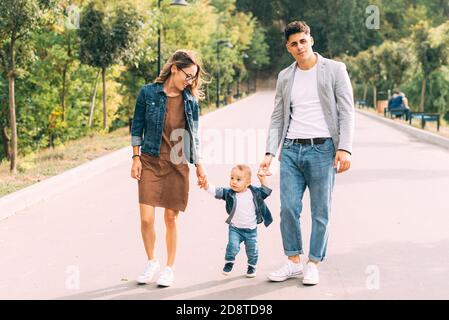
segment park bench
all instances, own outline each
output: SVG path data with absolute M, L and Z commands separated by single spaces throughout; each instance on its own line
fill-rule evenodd
M 393 116 L 396 118 L 404 118 L 406 121 L 407 112 L 405 108 L 391 109 L 387 107 L 384 110 L 384 117 L 386 117 L 389 115 L 390 118 L 393 118 Z
M 432 121 L 437 123 L 437 131 L 439 131 L 440 125 L 440 115 L 437 113 L 426 113 L 412 112 L 410 115 L 409 123 L 412 124 L 412 119 L 414 118 L 421 119 L 421 128 L 424 129 L 426 124 L 426 122 Z
M 355 102 L 355 106 L 359 108 L 363 107 L 367 107 L 367 101 L 362 99 L 356 99 Z

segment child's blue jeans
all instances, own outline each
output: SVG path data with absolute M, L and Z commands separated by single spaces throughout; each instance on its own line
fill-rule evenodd
M 252 229 L 237 228 L 229 224 L 229 232 L 227 248 L 226 247 L 225 261 L 235 263 L 235 258 L 239 251 L 241 242 L 244 242 L 247 256 L 248 260 L 248 265 L 255 267 L 257 263 L 258 257 L 257 229 L 258 228 Z

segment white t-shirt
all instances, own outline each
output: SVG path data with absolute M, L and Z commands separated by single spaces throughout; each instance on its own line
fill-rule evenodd
M 256 229 L 257 225 L 256 209 L 254 204 L 252 191 L 249 188 L 245 191 L 236 193 L 236 206 L 234 215 L 230 224 L 238 228 Z M 215 196 L 215 186 L 209 185 L 207 192 Z
M 317 77 L 317 63 L 315 66 L 308 70 L 301 70 L 297 65 L 291 93 L 291 102 L 292 112 L 290 116 L 290 123 L 287 134 L 287 138 L 292 139 L 300 138 L 304 139 L 322 137 L 331 137 L 327 124 L 325 121 L 324 113 L 319 99 Z

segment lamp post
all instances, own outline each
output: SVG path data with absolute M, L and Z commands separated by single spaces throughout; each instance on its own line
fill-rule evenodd
M 161 29 L 162 28 L 158 27 L 158 53 L 157 76 L 159 76 L 161 69 Z M 172 0 L 172 3 L 169 5 L 176 6 L 186 6 L 189 4 L 184 0 Z M 162 0 L 158 0 L 158 8 L 160 11 Z
M 225 45 L 230 48 L 232 48 L 232 44 L 229 41 L 225 40 L 219 40 L 218 39 L 216 48 L 217 60 L 217 85 L 216 104 L 216 108 L 219 108 L 220 103 L 219 99 L 220 91 L 220 67 L 219 62 L 220 60 L 219 55 L 220 45 Z

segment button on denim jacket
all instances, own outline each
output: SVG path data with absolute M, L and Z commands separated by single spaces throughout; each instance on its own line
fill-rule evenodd
M 257 224 L 264 222 L 264 225 L 267 227 L 272 223 L 273 219 L 270 211 L 263 200 L 268 197 L 273 190 L 263 185 L 260 187 L 250 185 L 249 188 L 253 195 L 253 201 L 255 206 L 256 212 L 256 216 Z M 236 194 L 234 190 L 227 188 L 217 187 L 215 193 L 215 198 L 225 200 L 226 204 L 226 210 L 229 215 L 228 219 L 226 221 L 229 225 L 234 216 L 236 207 Z
M 141 146 L 141 152 L 152 156 L 159 157 L 164 124 L 167 98 L 163 90 L 163 84 L 157 83 L 154 83 L 143 86 L 138 95 L 135 108 L 131 131 L 131 146 Z M 183 97 L 186 123 L 185 129 L 183 136 L 183 149 L 186 160 L 194 165 L 199 162 L 200 147 L 198 133 L 199 107 L 198 103 L 187 89 L 182 92 Z

